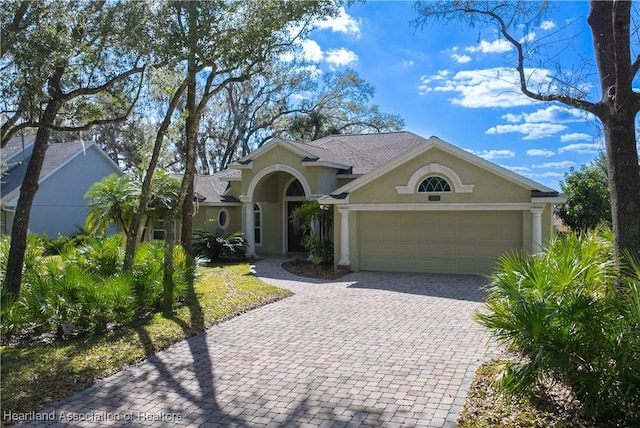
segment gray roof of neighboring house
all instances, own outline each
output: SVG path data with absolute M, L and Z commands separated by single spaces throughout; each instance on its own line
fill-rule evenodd
M 23 137 L 15 137 L 10 139 L 5 146 L 0 149 L 0 159 L 2 162 L 6 162 L 10 160 L 10 158 L 21 152 L 28 147 L 32 145 L 35 140 L 35 136 L 25 136 Z M 20 159 L 14 159 L 17 160 L 22 160 Z
M 410 132 L 404 131 L 398 132 L 370 134 L 332 135 L 304 144 L 299 144 L 300 148 L 309 152 L 313 153 L 320 149 L 325 153 L 329 153 L 325 159 L 321 155 L 319 160 L 325 160 L 351 166 L 353 174 L 365 174 L 379 166 L 405 153 L 415 147 L 425 142 L 424 138 Z
M 56 143 L 50 144 L 46 151 L 45 156 L 39 178 L 41 180 L 56 170 L 73 157 L 86 149 L 94 143 L 70 142 L 65 143 Z M 4 205 L 13 200 L 19 196 L 20 188 L 25 176 L 30 156 L 29 154 L 25 162 L 19 163 L 9 169 L 6 176 L 2 177 L 1 192 L 1 200 Z M 10 150 L 13 150 L 17 144 L 21 148 L 21 142 L 11 143 L 15 140 L 20 140 L 20 136 L 9 141 L 3 150 L 2 155 L 4 160 L 4 150 L 11 144 Z M 14 151 L 12 155 L 19 153 Z

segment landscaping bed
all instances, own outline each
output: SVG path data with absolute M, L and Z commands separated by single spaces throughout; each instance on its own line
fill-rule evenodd
M 340 278 L 351 272 L 343 269 L 334 270 L 333 266 L 331 266 L 320 264 L 315 264 L 310 261 L 301 259 L 295 259 L 283 263 L 282 268 L 290 273 L 300 276 L 321 279 L 332 280 Z

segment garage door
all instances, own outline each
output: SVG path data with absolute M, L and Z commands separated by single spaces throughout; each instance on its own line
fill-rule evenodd
M 359 212 L 357 217 L 359 266 L 360 270 L 471 274 L 487 274 L 494 270 L 496 259 L 507 250 L 522 249 L 522 213 L 518 211 L 483 212 Z

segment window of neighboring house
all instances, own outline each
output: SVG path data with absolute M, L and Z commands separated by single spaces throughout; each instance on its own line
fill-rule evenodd
M 229 214 L 227 210 L 223 208 L 218 214 L 218 224 L 220 228 L 226 229 L 229 224 L 230 217 Z
M 262 241 L 261 240 L 262 232 L 261 234 L 262 226 L 262 215 L 261 208 L 258 203 L 254 203 L 254 233 L 255 245 L 261 245 Z
M 422 193 L 429 192 L 451 192 L 451 187 L 448 181 L 442 177 L 438 176 L 430 176 L 423 180 L 419 185 L 418 192 Z
M 152 240 L 165 240 L 166 235 L 166 231 L 164 227 L 164 220 L 162 219 L 158 219 L 154 221 L 152 233 Z
M 166 231 L 164 221 L 163 219 L 154 220 L 150 239 L 153 241 L 164 241 L 166 238 Z M 174 242 L 181 242 L 181 223 L 174 220 Z

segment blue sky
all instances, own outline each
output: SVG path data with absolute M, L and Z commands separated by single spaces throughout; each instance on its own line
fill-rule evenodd
M 599 130 L 594 119 L 583 112 L 559 104 L 535 103 L 520 94 L 515 84 L 513 50 L 493 29 L 467 29 L 457 24 L 433 25 L 423 29 L 417 28 L 411 23 L 417 16 L 410 1 L 369 1 L 348 7 L 336 18 L 318 23 L 304 44 L 306 57 L 317 62 L 323 71 L 353 68 L 367 82 L 376 87 L 375 101 L 384 112 L 399 114 L 406 122 L 405 129 L 426 137 L 433 135 L 550 187 L 559 189 L 559 182 L 570 168 L 592 161 L 603 147 Z M 570 33 L 572 42 L 554 46 L 549 52 L 565 65 L 581 72 L 594 56 L 587 22 L 588 2 L 554 2 L 554 13 L 521 30 L 521 36 L 535 46 L 547 48 L 546 41 Z M 552 60 L 531 71 L 532 80 L 544 84 L 549 83 L 547 70 L 553 66 Z M 600 90 L 591 82 L 591 91 Z

